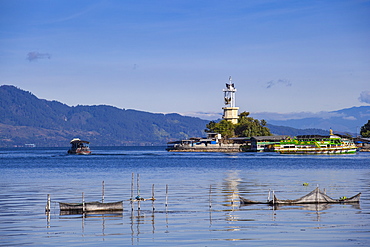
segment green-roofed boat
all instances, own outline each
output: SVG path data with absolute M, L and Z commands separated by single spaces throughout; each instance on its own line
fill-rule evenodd
M 318 135 L 301 135 L 294 138 L 289 138 L 281 141 L 277 144 L 275 144 L 275 150 L 282 154 L 353 154 L 357 152 L 357 148 L 353 141 L 350 138 L 333 134 L 332 130 L 330 130 L 330 135 L 326 136 Z

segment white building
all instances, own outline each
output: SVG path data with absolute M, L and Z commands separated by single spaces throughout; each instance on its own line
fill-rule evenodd
M 226 89 L 223 89 L 224 95 L 224 102 L 226 106 L 222 108 L 224 110 L 222 118 L 228 121 L 230 121 L 234 124 L 238 123 L 238 117 L 239 119 L 238 113 L 239 107 L 235 107 L 235 94 L 236 90 L 234 86 L 234 83 L 232 83 L 232 79 L 230 75 L 229 80 L 229 81 L 230 82 L 226 83 Z

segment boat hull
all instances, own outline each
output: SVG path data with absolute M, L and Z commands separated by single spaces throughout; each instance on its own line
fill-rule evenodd
M 86 212 L 107 211 L 123 211 L 123 201 L 122 201 L 107 203 L 96 202 L 98 201 L 94 202 L 87 202 L 83 204 L 84 203 L 59 203 L 60 209 L 60 211 L 76 211 Z
M 279 153 L 284 154 L 354 154 L 358 151 L 357 150 L 356 148 L 291 148 L 289 149 L 282 149 L 278 150 Z
M 70 150 L 72 149 L 68 150 L 68 154 L 72 154 L 83 155 L 87 155 L 91 154 L 91 151 L 89 150 Z
M 335 135 L 330 130 L 330 135 L 326 136 L 318 135 L 301 135 L 296 137 L 292 139 L 288 138 L 275 145 L 275 150 L 282 154 L 353 154 L 357 152 L 357 147 L 354 143 L 350 137 Z

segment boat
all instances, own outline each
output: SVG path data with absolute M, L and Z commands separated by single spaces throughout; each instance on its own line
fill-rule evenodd
M 307 204 L 330 203 L 359 203 L 360 199 L 361 193 L 359 193 L 354 196 L 348 198 L 346 197 L 342 197 L 338 199 L 334 199 L 330 197 L 323 192 L 317 187 L 317 188 L 312 191 L 306 195 L 301 197 L 301 198 L 293 200 L 282 200 L 277 198 L 273 192 L 272 200 L 268 199 L 268 200 L 264 202 L 258 201 L 254 201 L 244 198 L 240 196 L 240 203 L 243 204 L 267 204 L 272 205 L 285 204 L 289 205 L 294 204 Z
M 104 203 L 97 201 L 93 202 L 77 203 L 65 203 L 59 202 L 60 211 L 65 211 L 84 212 L 107 211 L 123 211 L 123 201 Z
M 334 135 L 332 130 L 330 130 L 330 135 L 326 136 L 320 135 L 300 135 L 294 138 L 288 138 L 280 141 L 279 143 L 275 144 L 275 151 L 281 154 L 352 154 L 357 152 L 357 147 L 351 139 L 343 136 Z
M 87 154 L 91 154 L 91 152 L 89 146 L 90 142 L 81 140 L 79 138 L 75 138 L 71 140 L 70 143 L 72 145 L 70 149 L 68 150 L 68 154 L 82 154 L 86 155 Z

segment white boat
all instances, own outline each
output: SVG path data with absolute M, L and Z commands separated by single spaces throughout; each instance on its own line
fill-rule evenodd
M 79 138 L 75 138 L 71 140 L 70 144 L 72 145 L 70 149 L 68 150 L 68 154 L 82 154 L 84 155 L 88 154 L 92 154 L 91 153 L 89 146 L 90 142 L 81 140 Z
M 318 135 L 301 135 L 294 138 L 289 138 L 281 141 L 277 144 L 275 144 L 275 150 L 282 154 L 352 154 L 357 152 L 357 148 L 353 141 L 349 138 L 344 137 L 332 134 L 334 133 L 330 129 L 330 135 L 326 136 Z

